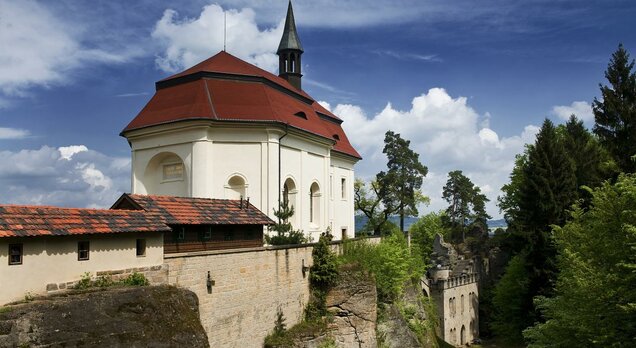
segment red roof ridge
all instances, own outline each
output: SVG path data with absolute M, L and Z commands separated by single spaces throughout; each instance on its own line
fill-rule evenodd
M 33 205 L 13 204 L 0 204 L 0 208 L 13 208 L 36 209 L 46 209 L 69 210 L 88 211 L 107 212 L 112 212 L 112 210 L 105 208 L 92 208 L 70 207 L 64 207 L 48 205 Z M 127 211 L 134 211 L 136 210 L 120 209 Z
M 292 92 L 314 101 L 306 92 L 301 89 L 297 89 L 293 86 L 285 79 L 255 65 L 248 62 L 225 51 L 219 51 L 218 53 L 202 61 L 187 69 L 158 81 L 159 83 L 182 77 L 203 71 L 224 74 L 232 74 L 237 75 L 262 77 L 273 82 L 282 87 Z M 242 71 L 228 71 L 227 67 L 215 67 L 211 70 L 210 68 L 214 62 L 221 59 L 230 59 L 241 65 L 238 69 L 245 69 Z

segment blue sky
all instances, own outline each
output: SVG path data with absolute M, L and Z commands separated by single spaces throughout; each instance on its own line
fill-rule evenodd
M 384 131 L 392 129 L 407 137 L 430 172 L 422 190 L 432 198 L 431 206 L 422 208 L 423 213 L 446 206 L 439 196 L 449 170 L 462 169 L 493 201 L 487 207 L 492 216 L 500 216 L 494 202 L 509 174 L 516 153 L 522 152 L 524 143 L 531 142 L 545 116 L 559 122 L 574 112 L 590 126 L 594 125 L 589 105 L 596 95 L 611 53 L 621 41 L 630 53 L 636 54 L 636 2 L 619 0 L 597 1 L 348 1 L 318 0 L 294 2 L 296 21 L 305 53 L 303 57 L 303 88 L 343 118 L 346 132 L 365 158 L 357 167 L 357 175 L 368 179 L 386 165 L 381 152 Z M 227 11 L 229 52 L 275 73 L 277 48 L 287 1 L 89 1 L 0 1 L 0 161 L 0 203 L 55 204 L 69 206 L 109 206 L 121 192 L 130 190 L 129 146 L 118 134 L 154 93 L 154 82 L 212 55 L 222 49 L 223 12 Z

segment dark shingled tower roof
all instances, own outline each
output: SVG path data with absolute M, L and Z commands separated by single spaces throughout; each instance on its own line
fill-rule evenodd
M 277 52 L 277 54 L 284 50 L 299 50 L 302 52 L 304 52 L 297 32 L 294 18 L 291 0 L 290 0 L 288 6 L 287 14 L 284 29 L 283 35 L 280 42 Z

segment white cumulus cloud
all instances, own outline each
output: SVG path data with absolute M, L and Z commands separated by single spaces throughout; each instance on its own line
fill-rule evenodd
M 480 115 L 468 104 L 465 97 L 452 97 L 443 88 L 432 88 L 428 92 L 414 98 L 410 110 L 397 110 L 389 102 L 384 109 L 376 115 L 368 116 L 363 109 L 356 105 L 340 104 L 332 108 L 333 112 L 344 120 L 343 126 L 349 137 L 364 159 L 356 165 L 357 176 L 369 179 L 386 166 L 386 158 L 382 152 L 384 135 L 388 129 L 400 133 L 402 137 L 411 141 L 411 148 L 420 154 L 420 161 L 429 168 L 429 173 L 424 181 L 423 192 L 431 198 L 431 205 L 424 211 L 431 211 L 445 208 L 447 204 L 441 198 L 442 188 L 447 179 L 447 173 L 453 170 L 462 170 L 477 186 L 481 187 L 491 202 L 487 205 L 488 211 L 494 217 L 501 216 L 495 204 L 497 196 L 501 194 L 500 188 L 505 184 L 514 165 L 514 156 L 524 150 L 524 144 L 534 142 L 539 127 L 528 125 L 521 134 L 509 137 L 501 137 L 488 126 L 490 118 L 489 114 Z
M 45 146 L 35 150 L 27 149 L 16 151 L 0 151 L 0 161 L 6 165 L 0 166 L 0 203 L 71 206 L 72 207 L 109 207 L 122 193 L 130 190 L 130 159 L 110 156 L 89 149 L 83 145 L 71 145 L 71 146 L 56 148 Z
M 577 118 L 589 124 L 594 122 L 594 116 L 591 105 L 584 101 L 575 101 L 570 104 L 572 105 L 558 106 L 554 106 L 551 111 L 552 115 L 556 116 L 563 120 L 568 120 L 573 113 Z
M 72 146 L 61 147 L 57 148 L 60 153 L 62 159 L 69 160 L 76 154 L 82 152 L 88 151 L 88 148 L 84 145 L 70 145 Z
M 282 34 L 282 21 L 274 27 L 262 29 L 258 27 L 254 10 L 247 8 L 239 10 L 224 10 L 221 6 L 213 4 L 204 7 L 198 18 L 180 18 L 177 12 L 171 9 L 165 11 L 162 18 L 156 23 L 152 36 L 163 48 L 163 53 L 156 58 L 156 65 L 162 70 L 169 72 L 174 72 L 191 66 L 207 58 L 223 49 L 224 39 L 224 15 L 227 20 L 227 52 L 237 56 L 266 70 L 275 71 L 278 65 L 278 59 L 275 52 Z

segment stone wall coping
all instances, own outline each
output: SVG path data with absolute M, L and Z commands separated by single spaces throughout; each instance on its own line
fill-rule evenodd
M 319 243 L 315 242 L 314 243 L 287 245 L 268 246 L 245 248 L 228 249 L 220 250 L 214 250 L 191 252 L 164 254 L 164 259 L 168 259 L 188 257 L 194 257 L 212 255 L 232 254 L 241 253 L 255 252 L 296 249 L 312 247 L 316 246 Z M 360 237 L 347 239 L 347 241 L 369 240 L 373 242 L 382 237 Z M 336 241 L 331 241 L 329 245 L 339 245 L 343 244 L 343 240 Z

